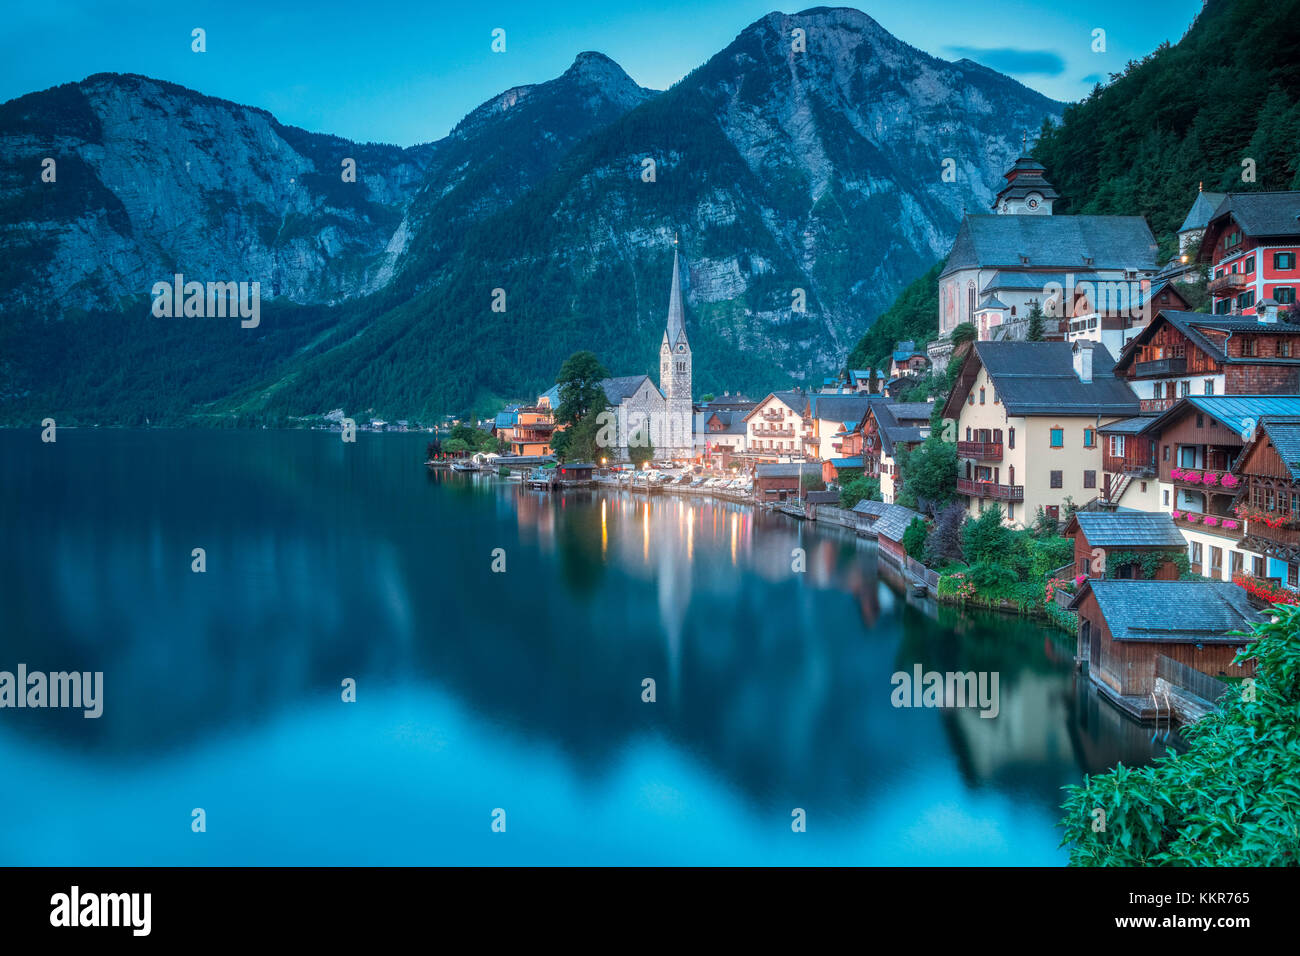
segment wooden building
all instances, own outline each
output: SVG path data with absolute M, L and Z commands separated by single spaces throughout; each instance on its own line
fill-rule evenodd
M 820 463 L 804 462 L 792 463 L 761 463 L 756 466 L 754 484 L 755 499 L 759 502 L 782 502 L 800 497 L 801 479 L 813 480 L 820 478 L 822 469 Z
M 1078 657 L 1087 662 L 1090 679 L 1110 697 L 1130 710 L 1146 705 L 1155 685 L 1157 657 L 1164 656 L 1209 676 L 1253 676 L 1253 663 L 1238 668 L 1233 662 L 1237 652 L 1250 638 L 1233 634 L 1267 618 L 1250 606 L 1245 590 L 1229 582 L 1121 580 L 1089 579 L 1081 586 L 1069 606 L 1079 614 Z
M 1275 578 L 1289 589 L 1300 589 L 1300 420 L 1281 421 L 1265 419 L 1258 428 L 1252 441 L 1243 452 L 1233 473 L 1242 481 L 1236 511 L 1237 516 L 1244 519 L 1246 528 L 1245 545 L 1267 557 L 1263 577 Z
M 1178 563 L 1170 556 L 1170 552 L 1185 553 L 1186 542 L 1169 514 L 1129 510 L 1113 511 L 1078 511 L 1072 515 L 1063 533 L 1074 540 L 1074 574 L 1086 577 L 1110 577 L 1118 579 L 1138 579 L 1146 577 L 1141 562 L 1141 556 L 1153 554 L 1164 558 L 1155 570 L 1154 580 L 1178 580 L 1179 574 Z

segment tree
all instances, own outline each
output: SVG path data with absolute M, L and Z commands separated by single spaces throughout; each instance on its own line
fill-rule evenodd
M 909 497 L 915 501 L 918 507 L 931 512 L 952 500 L 956 492 L 957 456 L 955 443 L 946 442 L 932 433 L 925 441 L 901 458 L 900 467 L 903 477 L 903 485 Z
M 840 494 L 840 507 L 846 510 L 850 510 L 863 500 L 882 501 L 880 479 L 863 475 L 859 475 L 848 480 L 841 485 Z
M 965 523 L 963 530 L 963 555 L 968 564 L 985 563 L 991 564 L 1008 562 L 1011 557 L 1011 548 L 1014 538 L 1013 532 L 1003 524 L 1004 514 L 1001 505 L 994 503 L 976 518 Z
M 1039 302 L 1035 299 L 1031 301 L 1028 317 L 1029 323 L 1026 337 L 1028 341 L 1039 342 L 1044 341 L 1044 314 Z
M 429 442 L 426 447 L 426 460 L 434 460 L 442 453 L 442 444 L 440 440 L 436 438 Z
M 925 520 L 918 516 L 913 518 L 905 530 L 902 542 L 905 552 L 915 560 L 922 561 L 924 557 L 927 534 L 927 528 Z
M 467 441 L 461 438 L 449 438 L 443 445 L 443 450 L 447 453 L 452 455 L 461 456 L 469 452 L 472 447 Z
M 593 352 L 585 350 L 575 352 L 563 363 L 556 379 L 560 401 L 555 413 L 555 423 L 566 427 L 575 425 L 590 413 L 604 411 L 608 406 L 608 399 L 601 382 L 610 377 L 608 372 Z
M 651 461 L 654 457 L 654 449 L 649 432 L 649 426 L 646 422 L 630 437 L 628 445 L 628 455 L 634 467 L 639 469 L 645 463 Z
M 954 327 L 951 334 L 951 340 L 955 349 L 959 346 L 968 342 L 972 342 L 978 340 L 978 331 L 975 325 L 970 322 L 963 322 Z
M 1219 701 L 1219 709 L 1180 731 L 1190 744 L 1187 753 L 1162 756 L 1148 767 L 1136 770 L 1120 765 L 1106 774 L 1084 778 L 1084 785 L 1070 787 L 1063 808 L 1064 842 L 1069 844 L 1071 866 L 1300 866 L 1300 859 L 1300 731 L 1295 715 L 1300 709 L 1300 607 L 1275 605 L 1271 611 L 1276 620 L 1253 626 L 1253 640 L 1236 656 L 1239 663 L 1254 658 L 1258 667 L 1253 689 L 1236 686 Z
M 958 502 L 953 502 L 941 510 L 936 517 L 934 526 L 926 540 L 924 563 L 931 567 L 940 568 L 949 563 L 962 561 L 963 527 L 967 517 L 965 508 Z
M 706 404 L 714 401 L 716 396 L 712 393 L 706 393 L 701 396 L 701 402 Z
M 825 490 L 825 482 L 819 473 L 809 472 L 805 472 L 801 470 L 800 479 L 800 485 L 803 491 L 818 491 Z

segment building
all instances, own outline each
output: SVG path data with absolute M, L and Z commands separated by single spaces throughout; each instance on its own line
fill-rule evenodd
M 1213 313 L 1253 315 L 1260 311 L 1270 311 L 1275 315 L 1278 307 L 1289 309 L 1296 303 L 1296 287 L 1300 282 L 1297 256 L 1300 252 L 1300 191 L 1226 193 L 1205 227 L 1197 260 L 1213 269 L 1208 289 L 1213 299 Z M 1268 310 L 1260 308 L 1266 301 L 1274 307 Z
M 772 462 L 788 461 L 804 456 L 805 438 L 812 438 L 812 424 L 807 420 L 808 396 L 800 390 L 771 392 L 744 415 L 746 430 L 745 443 L 746 453 L 756 460 Z
M 881 552 L 901 565 L 905 565 L 907 556 L 903 544 L 905 532 L 915 518 L 920 517 L 917 512 L 896 504 L 863 500 L 852 509 L 858 520 L 857 531 L 862 535 L 876 538 Z
M 860 451 L 863 459 L 864 474 L 878 478 L 881 485 L 881 498 L 888 504 L 895 500 L 899 478 L 897 457 L 901 451 L 916 447 L 929 436 L 933 403 L 906 403 L 887 401 L 872 404 L 854 430 L 856 441 L 849 443 L 849 448 Z
M 1100 501 L 1108 506 L 1116 506 L 1151 512 L 1161 510 L 1156 458 L 1156 440 L 1153 434 L 1145 433 L 1155 416 L 1148 414 L 1118 420 L 1101 426 L 1098 430 L 1102 444 L 1102 486 L 1099 496 Z
M 891 381 L 898 378 L 923 375 L 930 366 L 930 362 L 925 352 L 917 348 L 915 342 L 911 340 L 905 340 L 897 343 L 891 357 L 888 376 Z
M 493 433 L 508 444 L 506 454 L 518 456 L 543 456 L 551 454 L 550 441 L 555 429 L 551 404 L 542 404 L 540 396 L 538 404 L 528 406 L 510 405 L 497 414 L 493 426 Z
M 1160 509 L 1169 513 L 1187 541 L 1191 570 L 1208 578 L 1231 581 L 1234 574 L 1267 575 L 1263 554 L 1246 541 L 1245 522 L 1234 512 L 1243 481 L 1234 470 L 1248 437 L 1262 421 L 1300 421 L 1300 395 L 1192 396 L 1180 400 L 1172 409 L 1152 419 L 1142 433 L 1154 439 Z
M 1181 255 L 1190 256 L 1199 247 L 1207 225 L 1217 209 L 1226 197 L 1226 193 L 1204 192 L 1201 183 L 1197 196 L 1178 232 L 1179 240 L 1179 251 Z
M 700 417 L 703 422 L 703 433 L 697 437 L 703 441 L 703 455 L 707 459 L 721 458 L 723 468 L 727 467 L 731 459 L 743 455 L 747 449 L 745 416 L 755 403 L 750 402 L 740 406 L 707 404 L 700 410 Z
M 1101 216 L 1056 216 L 1051 213 L 1056 193 L 1043 176 L 1044 166 L 1022 156 L 1006 174 L 1007 183 L 994 202 L 996 214 L 964 216 L 939 279 L 939 336 L 927 349 L 932 364 L 946 363 L 952 352 L 951 330 L 968 321 L 976 326 L 980 340 L 1023 340 L 1027 334 L 1030 309 L 1037 303 L 1048 317 L 1048 338 L 1062 334 L 1060 328 L 1077 283 L 1134 283 L 1155 274 L 1157 245 L 1143 217 Z
M 1245 522 L 1244 547 L 1265 558 L 1264 567 L 1257 565 L 1250 570 L 1251 576 L 1273 578 L 1280 584 L 1293 590 L 1300 589 L 1300 421 L 1277 421 L 1265 418 L 1255 431 L 1253 439 L 1244 449 L 1233 471 L 1241 483 L 1234 514 Z
M 1144 279 L 1133 282 L 1101 283 L 1096 284 L 1084 282 L 1075 285 L 1065 336 L 1065 341 L 1088 340 L 1102 343 L 1112 355 L 1118 356 L 1126 344 L 1147 327 L 1156 312 L 1161 310 L 1186 311 L 1191 306 L 1172 281 Z
M 801 479 L 814 480 L 821 478 L 821 466 L 815 463 L 801 462 L 792 463 L 760 463 L 755 467 L 754 494 L 757 502 L 782 502 L 801 497 Z
M 845 390 L 861 394 L 868 393 L 878 394 L 883 392 L 885 383 L 888 377 L 884 370 L 849 370 L 846 377 Z
M 1141 564 L 1130 559 L 1134 556 L 1154 555 L 1153 561 L 1161 559 L 1150 578 L 1160 580 L 1177 580 L 1180 576 L 1178 563 L 1170 557 L 1170 552 L 1185 553 L 1187 545 L 1182 535 L 1168 514 L 1123 509 L 1114 511 L 1076 511 L 1062 533 L 1074 541 L 1074 575 L 1088 577 L 1108 577 L 1118 579 L 1140 579 L 1148 577 Z
M 879 402 L 881 397 L 865 394 L 814 394 L 807 397 L 806 420 L 811 426 L 805 439 L 803 451 L 806 458 L 819 460 L 836 459 L 848 456 L 844 446 L 846 436 L 860 422 L 869 405 Z
M 1079 615 L 1078 656 L 1088 662 L 1089 679 L 1111 698 L 1132 710 L 1149 701 L 1155 686 L 1158 660 L 1161 656 L 1209 676 L 1252 676 L 1254 666 L 1236 667 L 1232 661 L 1248 639 L 1232 632 L 1246 631 L 1266 618 L 1250 606 L 1245 590 L 1228 582 L 1117 580 L 1091 578 L 1082 584 L 1069 606 Z
M 1113 360 L 1105 347 L 1089 342 L 976 342 L 966 354 L 943 412 L 946 429 L 955 428 L 959 472 L 957 486 L 971 516 L 980 514 L 989 503 L 1001 503 L 1008 525 L 1031 525 L 1040 507 L 1046 516 L 1059 518 L 1069 498 L 1078 507 L 1100 496 L 1103 460 L 1099 429 L 1107 424 L 1136 415 L 1139 401 L 1125 382 L 1113 374 Z
M 1243 316 L 1223 316 L 1170 310 L 1161 312 L 1127 344 L 1115 363 L 1115 374 L 1123 376 L 1138 397 L 1143 412 L 1164 412 L 1181 398 L 1193 395 L 1250 395 L 1300 392 L 1300 326 Z

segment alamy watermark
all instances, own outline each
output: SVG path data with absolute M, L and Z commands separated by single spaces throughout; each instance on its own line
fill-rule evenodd
M 256 328 L 260 323 L 260 281 L 211 281 L 204 283 L 197 281 L 185 281 L 183 274 L 173 275 L 172 282 L 163 281 L 155 282 L 150 293 L 153 297 L 152 314 L 158 318 L 187 317 L 210 318 L 240 317 L 242 328 Z
M 895 708 L 914 707 L 938 708 L 979 707 L 981 718 L 995 718 L 999 712 L 999 672 L 923 672 L 922 664 L 916 663 L 911 674 L 903 671 L 895 672 L 890 679 L 895 688 L 891 694 L 891 702 Z
M 26 664 L 19 663 L 15 672 L 0 671 L 0 708 L 80 708 L 84 710 L 83 717 L 89 719 L 100 718 L 103 707 L 103 672 L 28 672 Z

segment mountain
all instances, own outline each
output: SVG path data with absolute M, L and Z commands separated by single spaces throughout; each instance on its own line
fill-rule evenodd
M 1005 167 L 1021 149 L 1021 132 L 1061 115 L 1061 105 L 968 60 L 950 63 L 913 49 L 856 10 L 821 8 L 794 15 L 770 14 L 745 29 L 733 43 L 664 94 L 641 89 L 610 59 L 590 52 L 554 81 L 507 91 L 475 110 L 444 140 L 408 149 L 352 142 L 285 127 L 268 114 L 138 76 L 101 75 L 0 105 L 0 152 L 10 186 L 0 193 L 0 416 L 9 421 L 49 408 L 98 422 L 185 419 L 189 414 L 281 420 L 342 407 L 413 419 L 537 392 L 572 350 L 592 347 L 615 374 L 655 371 L 674 235 L 680 234 L 698 391 L 772 388 L 835 364 L 899 290 L 945 252 L 964 208 L 987 208 Z M 256 334 L 225 325 L 146 321 L 149 287 L 179 270 L 189 278 L 261 280 L 264 318 Z M 40 159 L 58 160 L 58 185 L 39 182 Z M 359 182 L 343 183 L 339 163 L 355 157 Z M 506 312 L 491 311 L 495 289 L 505 290 Z M 800 289 L 807 309 L 791 307 Z

